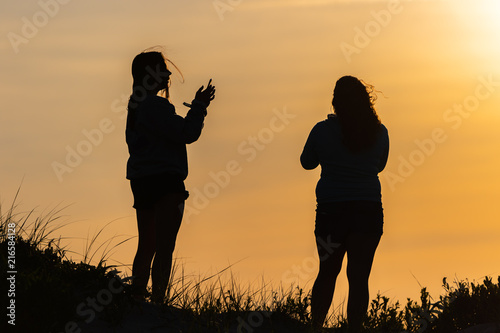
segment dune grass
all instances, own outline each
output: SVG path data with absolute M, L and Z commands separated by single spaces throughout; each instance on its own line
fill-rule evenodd
M 101 231 L 89 239 L 80 263 L 76 263 L 65 256 L 68 250 L 60 246 L 61 237 L 55 234 L 67 224 L 59 223 L 62 209 L 56 208 L 35 217 L 35 210 L 24 213 L 16 213 L 16 194 L 13 204 L 5 211 L 0 208 L 0 243 L 2 267 L 7 267 L 7 249 L 12 237 L 8 234 L 9 224 L 16 226 L 15 242 L 16 276 L 15 300 L 16 304 L 16 330 L 30 332 L 63 332 L 85 321 L 90 323 L 98 318 L 117 326 L 132 308 L 139 306 L 130 295 L 130 279 L 120 275 L 115 266 L 107 266 L 106 261 L 112 249 L 128 240 L 123 240 L 114 245 L 109 240 L 99 244 Z M 298 286 L 273 286 L 264 280 L 258 285 L 243 286 L 233 274 L 231 266 L 215 274 L 204 276 L 187 276 L 181 263 L 175 262 L 164 304 L 159 307 L 165 311 L 176 309 L 179 317 L 189 325 L 182 332 L 300 332 L 311 332 L 310 292 L 302 289 Z M 456 281 L 450 285 L 445 277 L 442 282 L 444 293 L 435 301 L 423 287 L 419 302 L 408 299 L 404 306 L 380 294 L 371 301 L 365 325 L 365 332 L 453 332 L 479 324 L 500 321 L 500 276 L 497 282 L 487 276 L 482 282 Z M 328 320 L 326 332 L 347 332 L 345 315 L 338 309 Z M 93 313 L 90 300 L 94 299 L 101 294 L 101 302 Z M 97 249 L 103 251 L 100 260 L 94 260 Z M 7 325 L 4 319 L 2 325 Z

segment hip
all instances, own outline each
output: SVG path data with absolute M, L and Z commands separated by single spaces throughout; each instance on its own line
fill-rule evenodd
M 382 203 L 375 201 L 362 200 L 358 201 L 344 201 L 319 203 L 316 210 L 315 235 L 330 235 L 341 242 L 351 233 L 374 233 L 382 235 L 384 220 Z

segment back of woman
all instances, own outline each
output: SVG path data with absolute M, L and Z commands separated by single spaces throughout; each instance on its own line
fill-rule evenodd
M 311 310 L 314 324 L 319 327 L 323 325 L 332 301 L 337 277 L 341 270 L 344 256 L 348 256 L 347 274 L 349 283 L 349 294 L 347 310 L 349 332 L 360 332 L 365 318 L 369 300 L 368 281 L 375 252 L 383 232 L 383 213 L 381 197 L 381 189 L 378 173 L 384 169 L 388 158 L 389 142 L 387 129 L 382 124 L 373 106 L 375 98 L 372 94 L 374 88 L 351 76 L 344 76 L 337 81 L 332 102 L 335 114 L 329 115 L 327 119 L 319 122 L 314 126 L 309 135 L 300 158 L 302 166 L 309 171 L 321 165 L 321 177 L 316 186 L 317 207 L 314 232 L 320 261 L 320 268 L 312 290 Z
M 382 123 L 373 143 L 368 147 L 359 151 L 353 151 L 345 144 L 341 126 L 337 115 L 331 113 L 327 119 L 316 124 L 310 134 L 301 156 L 301 162 L 304 168 L 312 169 L 321 164 L 321 177 L 317 185 L 316 192 L 318 203 L 357 200 L 381 201 L 381 190 L 378 175 L 384 168 L 387 160 L 389 143 L 387 130 Z

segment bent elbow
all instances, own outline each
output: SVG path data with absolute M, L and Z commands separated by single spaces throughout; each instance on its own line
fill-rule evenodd
M 311 170 L 315 169 L 315 167 L 302 164 L 302 167 L 306 170 Z
M 316 168 L 319 164 L 317 161 L 311 161 L 306 159 L 301 156 L 300 160 L 302 167 L 306 170 L 312 170 Z
M 306 164 L 302 164 L 302 167 L 306 170 L 312 170 L 314 169 L 319 165 L 315 164 L 317 165 L 309 164 L 310 165 Z
M 183 136 L 183 142 L 186 144 L 190 144 L 198 140 L 201 135 L 202 129 L 201 127 L 199 130 L 186 131 Z
M 185 137 L 184 142 L 185 144 L 189 144 L 193 143 L 197 141 L 199 137 L 199 135 L 197 136 L 191 136 Z

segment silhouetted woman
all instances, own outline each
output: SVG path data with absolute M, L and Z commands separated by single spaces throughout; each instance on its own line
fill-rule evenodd
M 343 259 L 346 252 L 348 259 L 347 274 L 349 285 L 349 292 L 347 314 L 350 332 L 360 332 L 369 301 L 368 281 L 375 252 L 383 231 L 383 213 L 381 199 L 381 188 L 378 175 L 384 168 L 388 159 L 389 142 L 387 129 L 381 123 L 373 106 L 372 87 L 351 76 L 344 76 L 336 82 L 332 103 L 335 112 L 315 125 L 309 135 L 300 158 L 303 168 L 310 170 L 321 164 L 321 177 L 316 186 L 317 207 L 316 214 L 315 234 L 320 262 L 319 272 L 312 289 L 312 315 L 314 324 L 322 327 L 332 301 L 337 277 L 341 269 Z
M 136 211 L 139 236 L 137 252 L 133 264 L 133 288 L 136 297 L 143 298 L 146 294 L 146 289 L 149 279 L 152 259 L 152 302 L 163 302 L 168 283 L 172 264 L 172 256 L 178 231 L 180 227 L 184 209 L 184 203 L 189 195 L 185 188 L 184 181 L 188 173 L 186 145 L 197 140 L 201 133 L 207 108 L 214 97 L 215 91 L 210 80 L 206 89 L 200 88 L 196 93 L 190 109 L 184 118 L 176 114 L 174 106 L 169 102 L 169 80 L 171 72 L 167 69 L 167 61 L 160 52 L 143 52 L 135 57 L 132 64 L 133 91 L 129 101 L 126 131 L 126 138 L 130 155 L 127 165 L 127 177 L 130 181 L 134 199 L 134 207 Z

